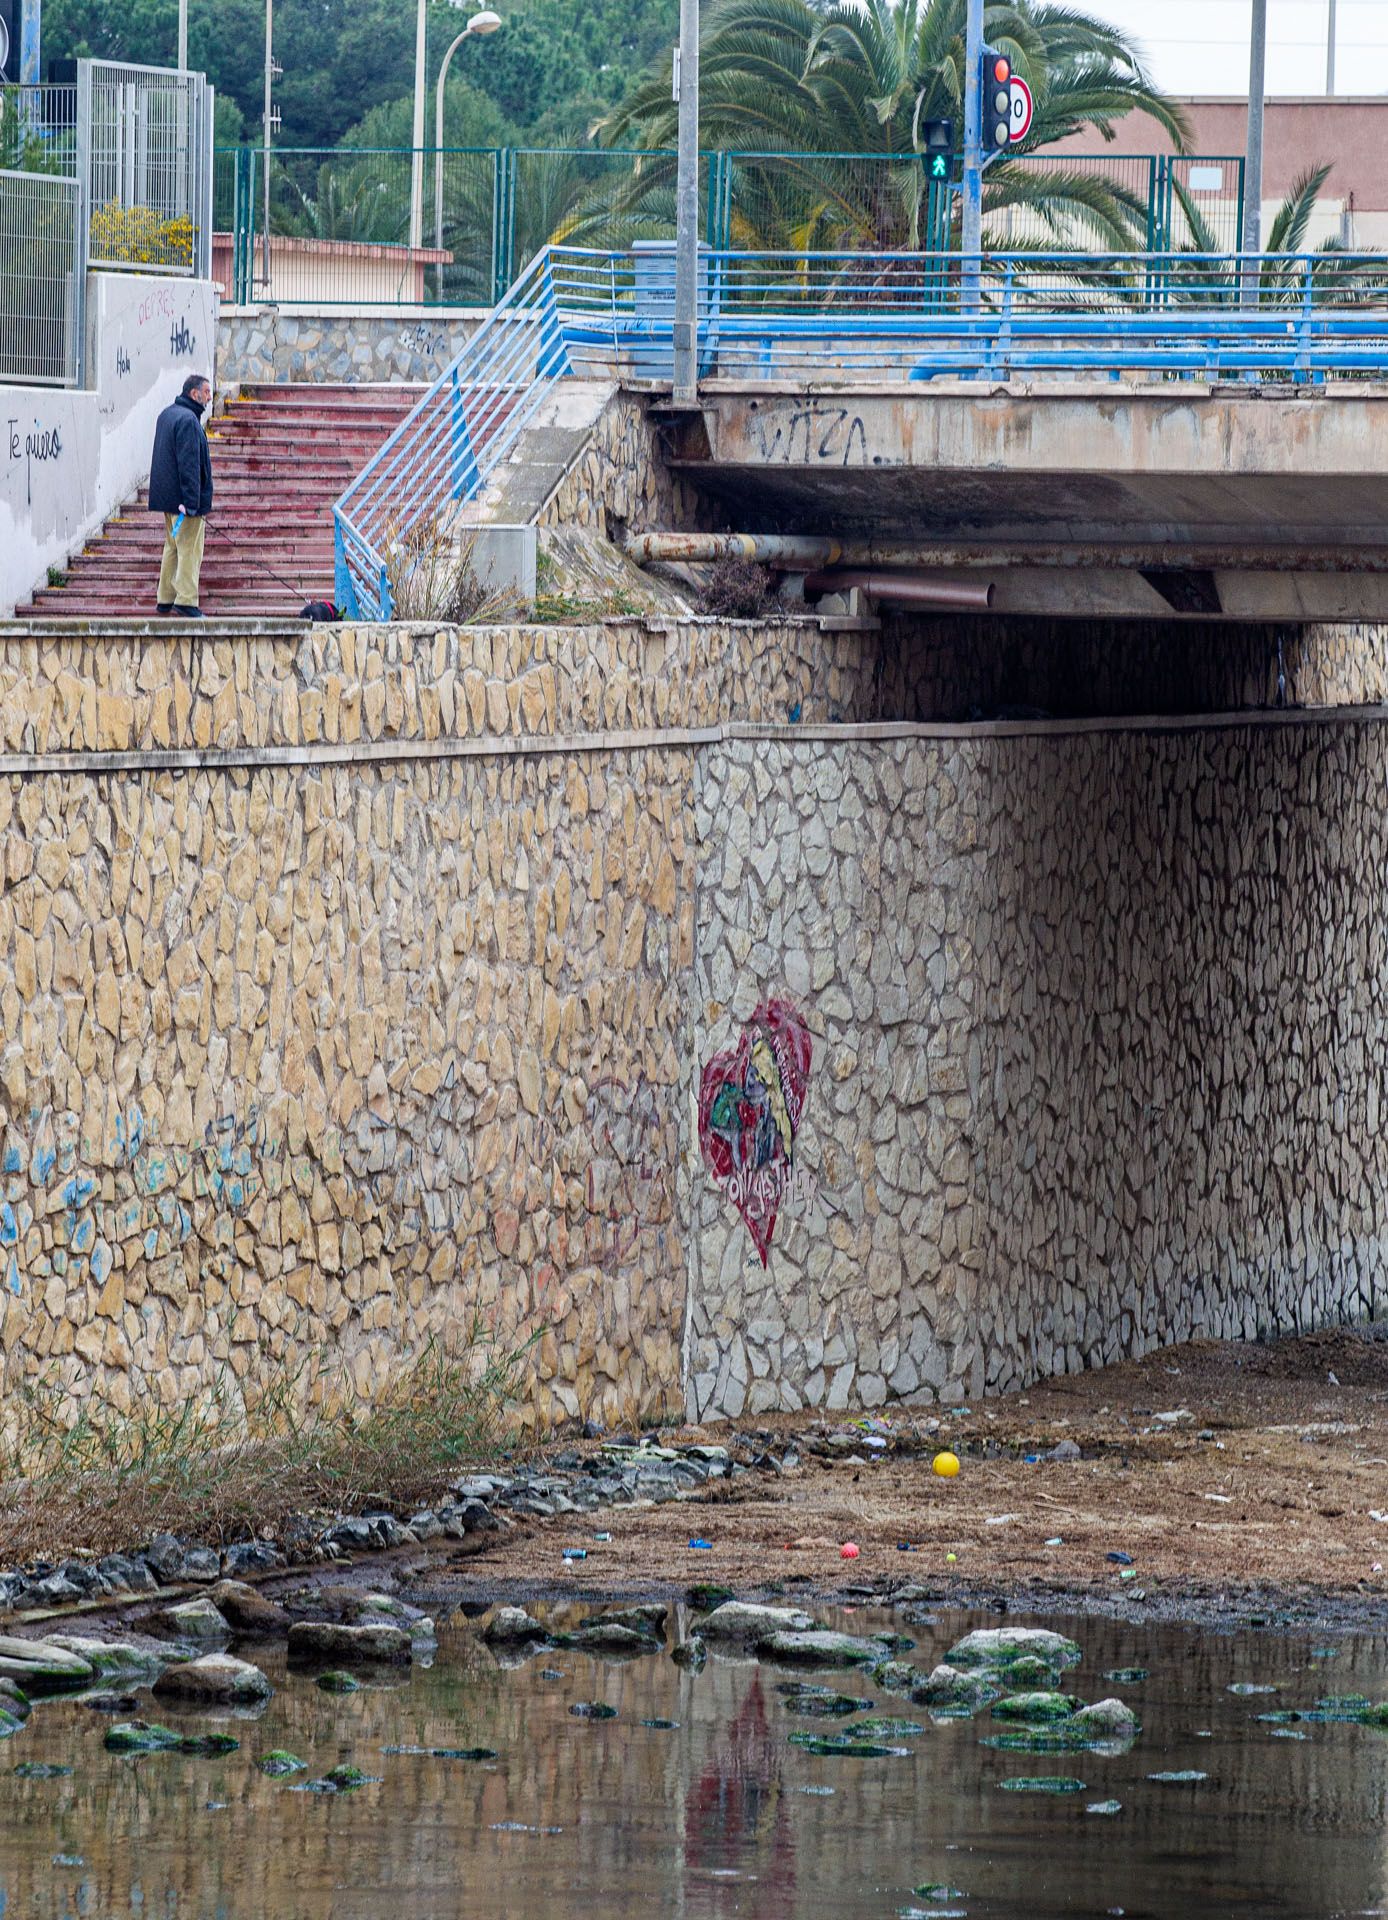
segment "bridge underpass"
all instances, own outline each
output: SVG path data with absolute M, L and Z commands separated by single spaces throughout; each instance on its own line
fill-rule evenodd
M 1309 388 L 1094 383 L 988 387 L 961 382 L 827 387 L 808 393 L 802 383 L 714 382 L 693 413 L 658 412 L 671 471 L 694 484 L 737 531 L 821 536 L 850 544 L 858 562 L 951 571 L 991 586 L 995 613 L 1085 617 L 1251 621 L 1350 621 L 1388 618 L 1388 388 L 1355 381 Z

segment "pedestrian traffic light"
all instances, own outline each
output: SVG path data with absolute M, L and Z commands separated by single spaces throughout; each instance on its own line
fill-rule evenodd
M 954 126 L 952 120 L 925 121 L 920 129 L 921 145 L 925 158 L 927 174 L 931 180 L 947 181 L 951 176 L 954 147 Z
M 980 94 L 982 113 L 982 147 L 985 154 L 1003 151 L 1008 147 L 1011 135 L 1012 100 L 1011 95 L 1012 65 L 1009 58 L 994 48 L 985 48 L 981 61 Z

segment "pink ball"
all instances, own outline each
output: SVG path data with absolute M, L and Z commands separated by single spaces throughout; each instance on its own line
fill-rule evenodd
M 855 1543 L 849 1542 L 842 1545 L 840 1550 L 842 1559 L 853 1560 L 858 1558 L 860 1554 L 860 1549 Z

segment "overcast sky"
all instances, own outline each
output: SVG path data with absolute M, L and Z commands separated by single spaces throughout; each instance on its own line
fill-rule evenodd
M 1141 41 L 1157 82 L 1171 93 L 1247 94 L 1251 0 L 1081 0 L 1088 11 L 1111 20 Z M 1301 95 L 1325 92 L 1329 0 L 1269 0 L 1268 92 Z M 1336 93 L 1388 93 L 1388 0 L 1337 0 Z

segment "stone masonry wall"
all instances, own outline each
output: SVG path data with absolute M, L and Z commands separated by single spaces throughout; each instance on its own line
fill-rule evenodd
M 765 629 L 627 622 L 582 629 L 333 629 L 243 641 L 0 637 L 0 1338 L 6 1423 L 23 1417 L 21 1389 L 44 1385 L 70 1410 L 175 1401 L 227 1376 L 252 1398 L 271 1376 L 320 1355 L 324 1384 L 370 1395 L 431 1337 L 466 1334 L 475 1317 L 507 1344 L 537 1334 L 530 1413 L 633 1420 L 680 1406 L 688 1205 L 683 1078 L 693 935 L 693 739 L 680 729 L 876 699 L 874 666 L 859 635 L 824 644 L 812 627 Z
M 700 1415 L 881 1401 L 890 1394 L 977 1395 L 1201 1334 L 1232 1338 L 1370 1316 L 1388 1297 L 1388 1150 L 1381 1127 L 1388 1062 L 1388 913 L 1377 877 L 1387 857 L 1388 721 L 1311 723 L 981 737 L 724 744 L 699 763 L 698 1058 L 728 1047 L 759 1002 L 788 991 L 806 1016 L 816 1051 L 791 1185 L 765 1270 L 724 1194 L 696 1182 L 689 1366 L 692 1409 Z
M 1366 1314 L 1384 1304 L 1388 1176 L 1380 1109 L 1388 1051 L 1388 915 L 1381 902 L 1388 722 L 1382 717 L 964 730 L 902 723 L 914 695 L 909 656 L 889 635 L 673 619 L 564 628 L 326 628 L 249 638 L 0 634 L 0 1423 L 16 1425 L 34 1389 L 104 1413 L 195 1394 L 227 1378 L 250 1400 L 278 1373 L 313 1361 L 321 1390 L 371 1395 L 432 1337 L 465 1338 L 476 1320 L 507 1344 L 534 1336 L 527 1417 L 621 1420 L 979 1392 L 1197 1332 L 1238 1333 Z M 787 1185 L 765 1263 L 701 1154 L 700 1075 L 769 999 L 798 1007 L 814 1047 Z
M 454 359 L 485 317 L 484 311 L 457 313 L 426 312 L 412 317 L 393 313 L 355 315 L 338 311 L 285 311 L 270 305 L 253 309 L 223 308 L 218 327 L 216 367 L 218 384 L 307 382 L 432 384 Z

